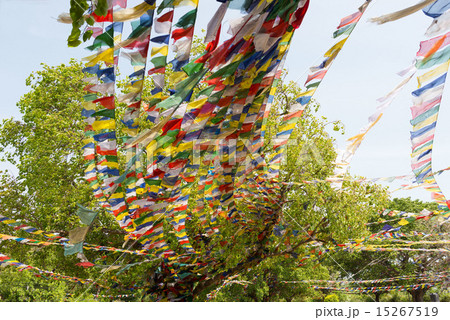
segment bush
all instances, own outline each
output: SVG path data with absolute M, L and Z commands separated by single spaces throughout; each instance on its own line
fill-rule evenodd
M 335 294 L 329 294 L 331 295 L 327 295 L 324 299 L 324 302 L 339 302 L 339 297 Z

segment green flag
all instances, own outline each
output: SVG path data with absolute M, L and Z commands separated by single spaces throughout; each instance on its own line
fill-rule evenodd
M 85 227 L 80 227 L 69 231 L 69 240 L 71 244 L 77 244 L 83 241 L 84 241 L 86 235 L 89 229 L 89 227 L 87 226 Z
M 92 224 L 93 221 L 96 217 L 98 213 L 82 206 L 79 204 L 77 204 L 78 208 L 77 210 L 77 214 L 83 224 L 88 225 Z
M 64 255 L 67 256 L 72 255 L 77 253 L 81 253 L 83 250 L 83 242 L 79 242 L 81 243 L 71 244 L 66 244 L 64 247 Z

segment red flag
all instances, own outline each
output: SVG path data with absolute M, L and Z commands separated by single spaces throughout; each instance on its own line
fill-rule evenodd
M 94 266 L 96 264 L 94 264 L 90 262 L 80 262 L 82 263 L 78 263 L 75 265 L 80 266 L 86 268 Z
M 95 21 L 98 22 L 113 22 L 113 16 L 112 9 L 108 10 L 108 11 L 106 16 L 99 16 L 94 13 L 92 13 L 92 15 Z
M 191 26 L 186 29 L 181 28 L 173 30 L 172 34 L 172 38 L 176 41 L 184 37 L 189 37 L 189 38 L 193 37 L 194 27 L 195 26 Z
M 174 11 L 172 10 L 168 12 L 162 16 L 157 19 L 158 22 L 161 22 L 172 21 L 173 17 L 173 13 Z
M 108 97 L 104 97 L 97 99 L 92 102 L 97 103 L 99 103 L 104 107 L 107 109 L 115 109 L 114 96 L 110 96 Z

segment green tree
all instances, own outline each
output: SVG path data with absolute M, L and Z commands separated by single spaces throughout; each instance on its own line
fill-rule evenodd
M 83 145 L 83 124 L 80 112 L 80 101 L 82 101 L 84 83 L 80 80 L 84 77 L 81 71 L 81 64 L 72 60 L 69 64 L 52 67 L 44 65 L 41 71 L 33 72 L 25 82 L 30 88 L 30 92 L 24 95 L 17 104 L 22 115 L 22 119 L 5 119 L 0 126 L 0 154 L 2 162 L 9 162 L 16 166 L 18 173 L 16 177 L 7 172 L 0 172 L 0 204 L 2 208 L 2 215 L 49 232 L 55 232 L 67 237 L 67 231 L 81 225 L 76 212 L 78 202 L 87 205 L 94 202 L 91 190 L 83 178 L 84 161 L 80 152 Z M 36 266 L 48 270 L 56 270 L 60 273 L 88 278 L 93 274 L 74 264 L 80 262 L 74 257 L 64 257 L 62 248 L 47 247 L 36 250 L 17 243 L 4 241 L 0 246 L 0 253 L 10 254 L 21 262 Z M 105 245 L 118 245 L 123 238 L 123 233 L 108 215 L 102 214 L 92 227 L 87 240 L 93 243 L 101 243 Z M 0 233 L 32 238 L 45 239 L 19 230 L 15 231 L 4 224 L 0 224 Z M 0 278 L 9 279 L 8 273 L 1 273 Z M 3 298 L 14 296 L 3 292 Z
M 325 183 L 306 184 L 304 180 L 324 179 L 333 174 L 335 153 L 332 145 L 333 141 L 325 131 L 326 119 L 315 117 L 319 104 L 311 104 L 294 130 L 291 143 L 287 149 L 287 160 L 281 166 L 281 181 L 286 183 L 281 187 L 279 201 L 281 205 L 272 218 L 265 221 L 255 215 L 251 228 L 245 228 L 222 217 L 218 217 L 221 234 L 213 239 L 204 238 L 198 221 L 193 215 L 186 225 L 188 234 L 199 253 L 194 262 L 214 261 L 200 270 L 186 263 L 174 265 L 178 274 L 191 274 L 182 285 L 192 294 L 189 299 L 203 300 L 209 292 L 218 287 L 224 280 L 223 274 L 230 276 L 238 274 L 250 282 L 258 273 L 260 286 L 249 288 L 256 293 L 241 299 L 254 300 L 280 299 L 285 300 L 307 299 L 308 291 L 287 291 L 277 281 L 303 279 L 306 275 L 301 269 L 289 267 L 298 265 L 298 260 L 312 250 L 306 244 L 323 244 L 346 241 L 350 237 L 357 237 L 368 233 L 364 225 L 370 215 L 386 205 L 387 193 L 377 185 L 364 185 L 347 182 L 341 190 L 335 190 Z M 0 203 L 7 216 L 44 230 L 57 232 L 66 237 L 67 231 L 81 225 L 76 214 L 77 202 L 92 207 L 95 202 L 86 182 L 82 179 L 83 163 L 81 152 L 84 125 L 80 113 L 83 90 L 81 65 L 73 60 L 67 65 L 52 67 L 44 65 L 42 71 L 35 72 L 26 80 L 31 90 L 21 98 L 18 104 L 23 120 L 5 119 L 0 128 L 0 148 L 2 160 L 15 164 L 19 172 L 16 178 L 3 172 Z M 37 252 L 30 252 L 29 248 L 17 243 L 3 242 L 0 248 L 22 262 L 74 276 L 95 278 L 100 277 L 114 284 L 108 293 L 124 293 L 125 288 L 147 287 L 146 291 L 136 294 L 134 299 L 151 299 L 153 293 L 161 294 L 161 287 L 155 284 L 162 282 L 165 290 L 170 284 L 171 270 L 160 260 L 132 266 L 143 259 L 122 255 L 85 252 L 86 256 L 99 267 L 116 263 L 125 266 L 124 270 L 101 274 L 97 268 L 85 269 L 73 265 L 78 261 L 74 256 L 64 258 L 61 248 L 44 248 Z M 118 228 L 111 217 L 101 210 L 86 239 L 89 243 L 120 247 L 123 242 L 123 231 Z M 270 151 L 270 138 L 277 132 L 278 120 L 301 91 L 295 83 L 281 83 L 268 124 L 268 136 L 266 147 Z M 167 225 L 168 244 L 178 251 L 177 241 Z M 5 233 L 26 236 L 21 230 L 12 232 L 6 225 L 1 225 L 0 230 Z M 243 199 L 236 204 L 245 212 L 248 205 Z M 152 89 L 149 81 L 144 94 Z M 77 294 L 82 288 L 76 287 L 71 290 Z M 189 208 L 195 207 L 193 196 Z M 118 115 L 124 106 L 119 104 Z M 136 243 L 132 248 L 140 249 Z
M 428 252 L 414 253 L 404 252 L 397 257 L 402 263 L 402 267 L 406 270 L 411 270 L 413 274 L 417 275 L 426 273 L 431 274 L 445 271 L 448 267 L 450 256 L 449 254 Z M 448 224 L 442 224 L 438 217 L 416 220 L 415 222 L 402 227 L 402 231 L 410 233 L 414 231 L 421 232 L 428 234 L 447 233 L 450 231 Z M 433 211 L 437 211 L 438 207 L 437 203 L 431 202 L 424 202 L 407 198 L 400 199 L 394 198 L 390 205 L 393 209 L 408 212 L 419 213 L 423 210 Z M 425 289 L 421 289 L 408 291 L 413 301 L 419 302 L 423 302 L 425 298 L 425 293 L 436 288 Z M 430 241 L 443 239 L 439 236 L 427 237 L 426 240 Z M 427 245 L 426 248 L 442 248 L 442 245 Z M 421 240 L 424 238 L 418 237 L 414 237 L 407 240 Z M 444 287 L 439 286 L 440 293 Z
M 418 213 L 425 209 L 430 211 L 434 211 L 438 210 L 438 204 L 434 202 L 424 202 L 417 199 L 413 200 L 409 197 L 405 198 L 393 198 L 389 203 L 389 209 L 393 210 L 397 210 L 412 213 Z
M 448 255 L 443 253 L 413 252 L 405 251 L 395 252 L 366 251 L 362 252 L 355 252 L 350 255 L 346 252 L 341 252 L 336 255 L 335 258 L 349 274 L 342 274 L 342 278 L 347 278 L 350 274 L 353 280 L 371 280 L 404 276 L 410 276 L 415 277 L 425 273 L 430 274 L 434 272 L 440 272 L 445 270 L 448 263 Z M 423 202 L 419 200 L 413 200 L 410 198 L 395 198 L 388 202 L 387 209 L 410 213 L 419 213 L 425 209 L 431 211 L 437 210 L 437 204 L 430 202 Z M 427 234 L 432 234 L 448 232 L 448 228 L 444 225 L 440 225 L 438 218 L 420 219 L 403 226 L 399 232 L 410 234 L 414 232 L 423 232 Z M 425 295 L 429 288 L 408 291 L 413 301 L 419 302 L 424 301 Z M 411 285 L 419 283 L 413 278 L 410 280 L 399 280 L 390 283 L 370 284 L 370 286 L 403 285 Z M 402 295 L 393 295 L 381 292 L 374 293 L 376 301 L 381 301 L 382 295 L 388 296 L 392 299 L 400 298 Z M 377 214 L 370 218 L 370 222 L 381 221 L 388 219 L 394 219 L 397 217 L 381 216 Z M 382 228 L 385 223 L 370 225 L 371 233 L 383 232 Z M 399 240 L 419 241 L 424 239 L 420 236 L 416 236 L 401 239 Z M 425 238 L 429 241 L 440 240 L 439 236 Z M 442 245 L 426 245 L 426 248 L 437 248 L 442 247 Z M 394 246 L 400 244 L 397 242 L 389 242 Z M 378 244 L 386 244 L 386 242 L 372 242 Z M 395 222 L 388 222 L 394 224 Z
M 306 301 L 312 297 L 323 299 L 318 293 L 304 285 L 287 285 L 282 281 L 295 281 L 307 279 L 328 279 L 330 276 L 324 268 L 315 269 L 314 263 L 307 263 L 300 267 L 298 261 L 305 255 L 309 254 L 312 248 L 305 245 L 314 244 L 330 245 L 334 242 L 346 242 L 349 238 L 369 234 L 364 224 L 375 211 L 384 207 L 387 202 L 387 195 L 383 189 L 375 185 L 363 185 L 356 183 L 346 182 L 342 190 L 335 190 L 327 183 L 321 182 L 309 184 L 302 181 L 322 180 L 333 174 L 333 161 L 336 155 L 332 146 L 333 140 L 325 130 L 327 119 L 317 117 L 316 114 L 320 106 L 312 102 L 295 129 L 287 149 L 287 160 L 283 164 L 281 169 L 282 175 L 280 179 L 290 186 L 284 190 L 285 198 L 284 204 L 277 213 L 277 220 L 273 224 L 273 229 L 262 251 L 263 255 L 258 264 L 249 264 L 252 268 L 250 272 L 243 271 L 238 279 L 252 283 L 244 287 L 235 284 L 222 289 L 217 296 L 217 301 Z M 267 147 L 271 146 L 270 139 L 277 131 L 278 117 L 288 109 L 300 92 L 300 88 L 293 82 L 285 83 L 281 81 L 269 121 Z M 338 123 L 335 130 L 340 130 Z M 234 249 L 230 254 L 237 254 Z M 248 241 L 242 244 L 249 245 Z

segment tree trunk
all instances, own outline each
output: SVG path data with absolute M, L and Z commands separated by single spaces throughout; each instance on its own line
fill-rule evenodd
M 382 292 L 376 292 L 375 295 L 375 300 L 376 302 L 380 302 L 380 299 Z
M 424 302 L 424 296 L 427 291 L 427 289 L 423 289 L 422 288 L 415 290 L 411 291 L 407 291 L 411 294 L 413 301 L 414 302 Z

